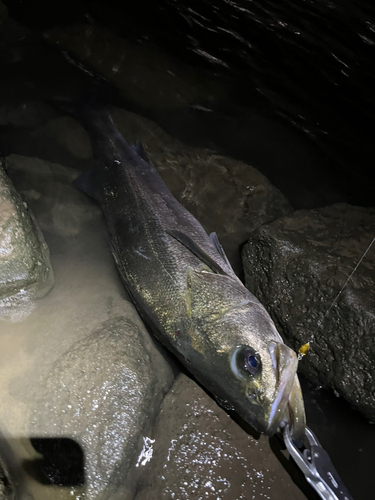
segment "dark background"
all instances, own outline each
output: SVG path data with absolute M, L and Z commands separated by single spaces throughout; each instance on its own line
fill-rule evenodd
M 374 88 L 375 80 L 375 4 L 369 1 L 323 0 L 256 1 L 248 0 L 138 0 L 134 2 L 74 0 L 46 2 L 42 1 L 5 0 L 10 15 L 27 26 L 37 30 L 83 22 L 91 19 L 107 26 L 121 36 L 142 42 L 153 43 L 192 65 L 212 68 L 218 79 L 224 79 L 228 87 L 228 98 L 215 107 L 226 118 L 233 116 L 246 123 L 246 108 L 256 109 L 266 116 L 281 120 L 297 130 L 315 145 L 320 156 L 321 170 L 332 174 L 329 183 L 340 189 L 351 203 L 366 206 L 374 205 L 373 177 L 375 106 Z M 226 132 L 215 131 L 212 140 L 229 154 L 252 162 L 239 143 Z M 308 183 L 310 179 L 303 164 L 294 167 L 298 181 Z

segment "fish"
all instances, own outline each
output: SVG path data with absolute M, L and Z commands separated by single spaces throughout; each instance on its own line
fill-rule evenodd
M 271 436 L 288 422 L 295 440 L 302 439 L 305 427 L 305 417 L 303 399 L 296 371 L 298 362 L 296 353 L 285 345 L 270 316 L 258 299 L 245 287 L 233 270 L 215 233 L 208 235 L 196 218 L 174 198 L 141 144 L 131 145 L 123 138 L 113 122 L 108 106 L 93 105 L 89 102 L 73 112 L 86 129 L 91 139 L 95 162 L 91 170 L 80 175 L 74 184 L 98 202 L 104 214 L 109 236 L 109 242 L 123 283 L 142 318 L 159 341 L 176 356 L 187 369 L 216 399 L 223 407 L 232 410 L 259 432 Z

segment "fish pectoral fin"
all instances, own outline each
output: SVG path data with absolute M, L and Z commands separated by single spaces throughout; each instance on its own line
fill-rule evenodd
M 183 245 L 192 253 L 204 264 L 215 273 L 224 275 L 228 275 L 219 264 L 203 250 L 187 235 L 181 231 L 177 230 L 167 230 L 167 235 L 168 234 L 174 238 Z
M 219 254 L 224 260 L 229 267 L 234 272 L 232 267 L 227 257 L 221 244 L 220 243 L 217 235 L 216 232 L 211 232 L 213 233 L 210 233 L 209 237 L 212 243 L 215 247 Z

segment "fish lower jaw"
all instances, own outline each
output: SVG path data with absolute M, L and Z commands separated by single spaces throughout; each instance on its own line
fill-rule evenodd
M 305 434 L 306 418 L 303 398 L 296 372 L 292 380 L 293 380 L 292 387 L 287 390 L 285 387 L 282 394 L 274 401 L 275 409 L 271 414 L 269 421 L 269 425 L 266 434 L 271 436 L 277 432 L 279 428 L 283 427 L 285 424 L 289 424 L 292 436 L 295 441 L 301 443 L 303 440 Z M 276 408 L 280 397 L 281 404 Z
M 282 343 L 270 344 L 270 353 L 273 360 L 274 366 L 278 373 L 277 376 L 279 382 L 276 392 L 276 396 L 271 406 L 267 429 L 265 433 L 271 437 L 281 425 L 283 421 L 287 419 L 287 406 L 294 383 L 296 375 L 297 365 L 297 358 L 293 350 Z

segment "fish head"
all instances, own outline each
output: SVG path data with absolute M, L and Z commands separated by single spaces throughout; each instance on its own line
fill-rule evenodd
M 283 342 L 274 324 L 261 304 L 249 304 L 240 311 L 233 310 L 219 318 L 205 318 L 204 326 L 195 337 L 200 340 L 200 345 L 196 346 L 201 355 L 195 366 L 199 373 L 197 377 L 213 394 L 222 406 L 233 409 L 247 422 L 259 431 L 272 436 L 284 422 L 289 422 L 295 437 L 303 437 L 305 418 L 303 401 L 296 373 L 298 362 L 296 353 Z
M 241 417 L 261 432 L 271 436 L 277 431 L 284 421 L 289 420 L 288 410 L 293 386 L 296 378 L 297 358 L 293 350 L 280 341 L 273 340 L 269 342 L 251 342 L 237 346 L 229 352 L 229 358 L 232 400 L 234 408 Z M 290 404 L 295 405 L 296 401 Z
M 284 422 L 291 422 L 292 437 L 303 437 L 305 420 L 303 400 L 296 374 L 298 362 L 296 353 L 284 343 L 271 318 L 261 303 L 236 279 L 207 272 L 191 273 L 190 282 L 189 312 L 194 332 L 189 336 L 194 353 L 188 357 L 194 362 L 187 367 L 196 374 L 198 380 L 210 390 L 219 402 L 225 407 L 234 409 L 243 419 L 259 431 L 272 436 Z

